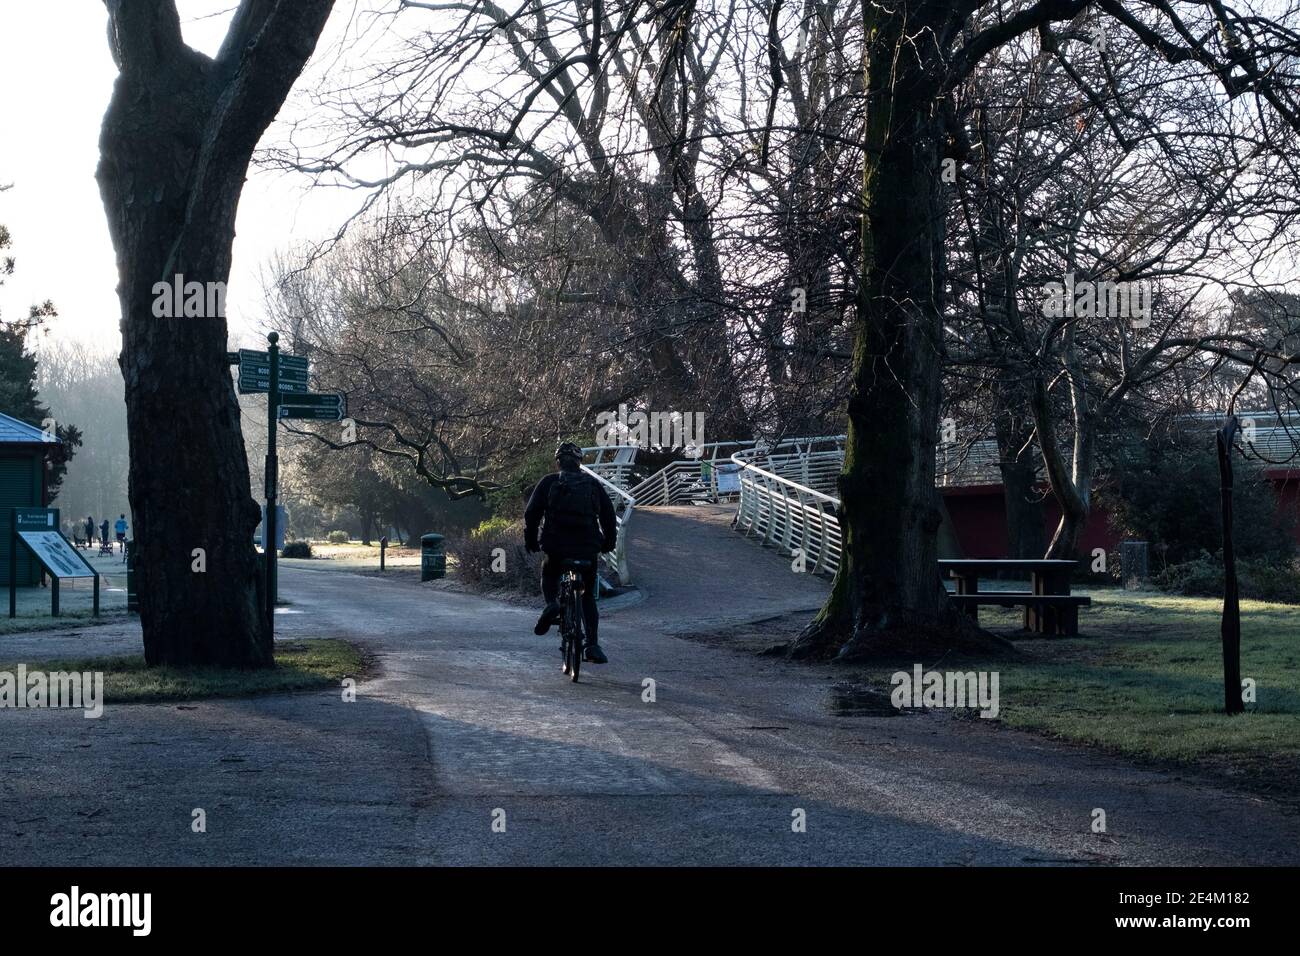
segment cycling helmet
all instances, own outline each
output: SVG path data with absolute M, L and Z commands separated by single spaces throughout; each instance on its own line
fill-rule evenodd
M 566 458 L 571 459 L 576 462 L 581 462 L 583 455 L 582 449 L 573 442 L 565 441 L 558 445 L 555 452 L 555 460 L 560 461 Z

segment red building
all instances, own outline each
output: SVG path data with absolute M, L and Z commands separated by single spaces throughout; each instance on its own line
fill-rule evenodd
M 963 557 L 976 558 L 1002 558 L 1009 553 L 1004 494 L 1001 484 L 974 484 L 942 487 L 943 499 Z M 1118 549 L 1121 536 L 1110 527 L 1110 515 L 1103 506 L 1095 505 L 1080 540 L 1080 551 L 1087 554 L 1100 547 L 1110 552 Z M 1269 469 L 1266 473 L 1274 482 L 1279 497 L 1279 512 L 1292 515 L 1300 514 L 1300 469 Z M 1048 493 L 1042 507 L 1047 541 L 1051 539 L 1060 519 L 1060 509 Z M 1300 522 L 1295 522 L 1297 542 L 1300 546 Z

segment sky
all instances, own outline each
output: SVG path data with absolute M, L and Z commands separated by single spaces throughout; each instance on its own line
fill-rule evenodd
M 116 266 L 95 174 L 99 130 L 116 75 L 106 38 L 107 15 L 101 0 L 4 0 L 0 21 L 0 184 L 13 187 L 0 195 L 0 220 L 12 233 L 16 270 L 0 288 L 0 315 L 10 320 L 25 314 L 30 305 L 51 299 L 60 313 L 51 324 L 50 339 L 78 340 L 115 355 L 120 346 Z M 357 196 L 342 191 L 310 188 L 304 177 L 252 168 L 241 199 L 227 303 L 231 347 L 254 346 L 261 340 L 263 301 L 260 273 L 277 250 L 332 234 L 356 207 Z M 185 38 L 191 46 L 211 55 L 218 49 L 236 0 L 177 0 Z M 346 32 L 354 28 L 350 3 L 340 1 L 317 51 L 317 61 L 328 58 Z M 263 143 L 275 142 L 302 103 L 291 101 Z

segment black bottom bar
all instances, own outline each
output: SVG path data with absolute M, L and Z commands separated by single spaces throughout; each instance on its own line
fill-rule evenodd
M 915 947 L 957 940 L 983 951 L 992 940 L 1024 939 L 1024 930 L 1044 932 L 1039 941 L 1076 944 L 1080 938 L 1211 939 L 1228 947 L 1262 930 L 1275 936 L 1293 924 L 1295 869 L 979 869 L 958 867 L 929 869 L 783 870 L 605 870 L 556 881 L 549 873 L 514 869 L 426 870 L 404 869 L 0 869 L 0 920 L 8 940 L 24 939 L 34 933 L 68 934 L 76 929 L 50 925 L 67 918 L 74 885 L 81 901 L 94 894 L 149 893 L 150 936 L 166 940 L 203 939 L 207 943 L 291 939 L 297 944 L 406 937 L 416 931 L 433 946 L 445 939 L 491 940 L 495 950 L 502 926 L 529 926 L 528 932 L 567 940 L 601 922 L 668 943 L 667 927 L 687 925 L 702 933 L 724 933 L 730 942 L 771 933 L 779 925 L 815 940 L 832 927 L 862 942 L 866 952 L 882 939 L 911 939 Z M 127 938 L 134 932 L 129 928 L 80 928 L 80 932 Z M 723 898 L 762 905 L 726 906 Z

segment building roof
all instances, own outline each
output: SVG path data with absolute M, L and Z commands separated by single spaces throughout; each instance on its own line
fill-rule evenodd
M 1300 414 L 1267 410 L 1237 412 L 1240 428 L 1235 441 L 1245 459 L 1274 471 L 1281 469 L 1300 470 Z M 942 487 L 981 486 L 1001 485 L 1002 481 L 997 444 L 994 439 L 982 439 L 969 444 L 941 443 L 936 448 L 936 484 Z M 1213 435 L 1224 423 L 1223 413 L 1195 413 L 1181 416 L 1182 421 L 1195 423 L 1205 436 L 1206 447 L 1214 448 Z M 1036 462 L 1040 462 L 1036 446 L 1032 450 Z
M 0 444 L 58 444 L 60 440 L 39 428 L 7 415 L 0 414 Z

